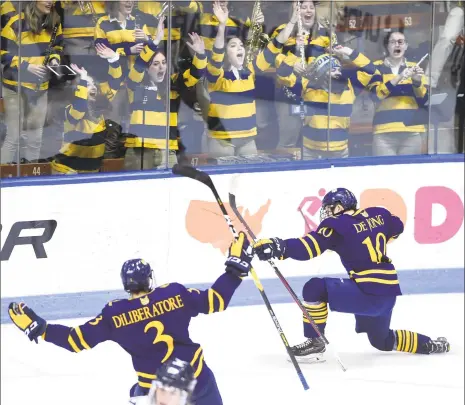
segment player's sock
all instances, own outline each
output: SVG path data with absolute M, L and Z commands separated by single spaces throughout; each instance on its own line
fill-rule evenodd
M 322 334 L 324 334 L 326 324 L 328 316 L 328 308 L 326 302 L 304 302 L 303 304 L 312 318 L 314 320 Z M 318 335 L 308 320 L 303 315 L 304 329 L 304 336 L 308 338 L 314 338 L 318 337 Z
M 395 330 L 394 337 L 395 335 L 394 350 L 398 351 L 422 354 L 442 353 L 450 351 L 450 346 L 446 338 L 438 338 L 437 340 L 433 340 L 429 337 L 418 333 L 404 330 Z

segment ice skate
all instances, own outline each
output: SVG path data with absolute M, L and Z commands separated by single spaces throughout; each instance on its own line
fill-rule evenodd
M 325 362 L 323 355 L 326 350 L 325 344 L 322 338 L 319 337 L 315 338 L 309 338 L 304 342 L 291 348 L 292 353 L 295 355 L 297 362 L 302 363 L 308 364 Z
M 442 353 L 449 352 L 450 350 L 450 345 L 446 338 L 442 337 L 440 337 L 436 339 L 438 340 L 430 340 L 429 342 L 425 343 L 427 353 L 429 354 Z

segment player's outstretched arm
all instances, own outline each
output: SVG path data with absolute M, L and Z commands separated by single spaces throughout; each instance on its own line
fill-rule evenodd
M 317 231 L 313 231 L 302 237 L 286 239 L 284 240 L 279 238 L 261 239 L 254 244 L 254 250 L 260 260 L 264 261 L 272 259 L 276 259 L 283 260 L 289 258 L 296 260 L 303 261 L 313 259 L 332 247 L 337 243 L 337 235 L 331 228 L 323 227 L 319 227 Z
M 240 231 L 238 239 L 233 242 L 230 247 L 228 257 L 225 263 L 225 271 L 214 283 L 209 290 L 187 289 L 185 293 L 185 300 L 191 308 L 195 316 L 199 313 L 210 314 L 216 312 L 222 312 L 227 308 L 234 293 L 241 283 L 243 278 L 247 276 L 252 268 L 251 262 L 253 257 L 253 249 L 244 233 Z
M 75 327 L 69 327 L 58 324 L 50 324 L 38 315 L 24 303 L 10 303 L 9 308 L 9 315 L 14 324 L 27 335 L 30 340 L 38 343 L 38 338 L 41 337 L 46 341 L 54 344 L 75 353 L 92 348 L 101 342 L 110 339 L 110 330 L 103 314 L 96 317 L 82 325 Z

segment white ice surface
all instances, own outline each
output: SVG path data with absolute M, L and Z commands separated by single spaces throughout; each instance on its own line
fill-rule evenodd
M 365 334 L 357 335 L 354 331 L 354 318 L 350 315 L 330 312 L 326 335 L 349 370 L 344 373 L 328 352 L 326 363 L 301 366 L 311 388 L 305 393 L 292 366 L 287 360 L 284 347 L 264 306 L 233 307 L 220 314 L 199 317 L 191 323 L 191 337 L 203 345 L 206 361 L 215 373 L 225 405 L 296 405 L 305 404 L 328 405 L 344 404 L 373 405 L 387 404 L 452 405 L 464 404 L 464 294 L 459 294 L 404 296 L 399 298 L 394 312 L 391 327 L 399 329 L 407 329 L 435 337 L 446 336 L 451 344 L 451 352 L 445 355 L 417 355 L 393 352 L 380 352 L 370 346 Z M 53 345 L 41 341 L 38 345 L 31 343 L 13 325 L 1 325 L 1 405 L 113 405 L 126 404 L 128 392 L 136 378 L 128 355 L 112 342 L 104 343 L 89 351 L 73 354 Z M 303 340 L 300 311 L 295 304 L 273 305 L 276 314 L 291 344 L 299 343 Z M 85 318 L 53 322 L 73 325 L 83 323 Z

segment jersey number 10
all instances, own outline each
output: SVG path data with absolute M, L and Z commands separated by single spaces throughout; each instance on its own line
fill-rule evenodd
M 386 236 L 382 233 L 377 233 L 375 241 L 375 247 L 370 237 L 365 238 L 362 243 L 367 247 L 370 257 L 371 261 L 375 263 L 381 263 L 382 258 L 386 255 L 386 248 L 387 240 Z

